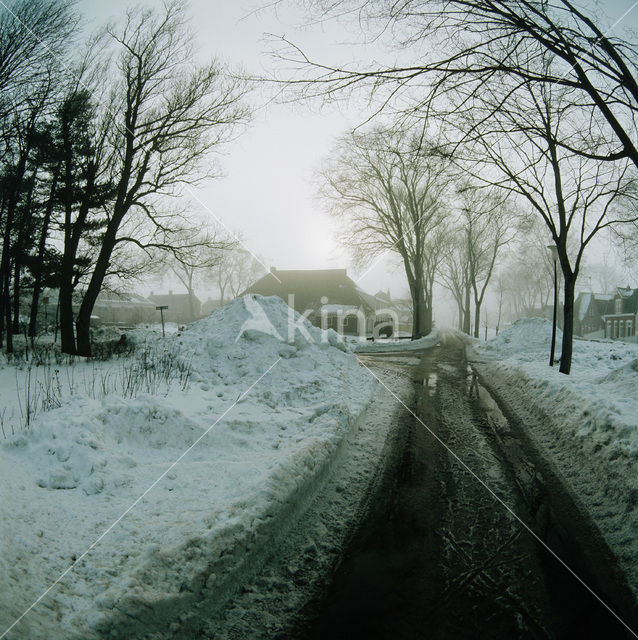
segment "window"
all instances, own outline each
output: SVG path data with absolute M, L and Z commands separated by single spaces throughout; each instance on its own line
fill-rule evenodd
M 618 336 L 618 320 L 615 320 L 614 322 L 613 333 L 612 338 L 617 338 Z
M 612 338 L 612 324 L 610 320 L 606 322 L 606 337 L 608 338 Z
M 623 299 L 620 298 L 616 299 L 614 305 L 615 313 L 618 314 L 622 313 L 622 300 Z
M 626 332 L 627 337 L 629 337 L 633 335 L 633 324 L 632 320 L 627 320 L 626 323 L 627 327 Z

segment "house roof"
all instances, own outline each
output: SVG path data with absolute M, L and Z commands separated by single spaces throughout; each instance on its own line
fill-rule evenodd
M 617 293 L 623 300 L 623 313 L 636 313 L 638 310 L 638 289 L 618 287 L 617 289 Z
M 579 321 L 583 321 L 592 305 L 595 305 L 598 315 L 605 315 L 613 312 L 613 304 L 614 294 L 607 294 L 587 292 L 581 292 L 578 296 L 575 302 L 575 314 Z
M 279 270 L 271 267 L 271 271 L 262 277 L 245 290 L 242 295 L 248 293 L 254 293 L 266 296 L 277 295 L 288 303 L 288 295 L 294 295 L 294 307 L 296 311 L 302 312 L 308 309 L 319 309 L 320 305 L 331 304 L 353 306 L 363 305 L 374 310 L 374 303 L 370 304 L 369 298 L 374 301 L 374 297 L 361 291 L 347 274 L 346 269 L 298 270 Z
M 152 294 L 147 298 L 157 305 L 162 305 L 166 304 L 170 307 L 171 303 L 175 305 L 180 304 L 189 304 L 190 297 L 188 293 L 180 294 L 168 293 L 170 294 Z M 193 302 L 202 304 L 197 297 L 193 294 L 192 298 Z
M 390 293 L 390 291 L 388 288 L 387 292 L 382 291 L 384 290 L 379 290 L 375 295 L 375 297 L 386 302 L 391 302 L 392 300 Z
M 133 292 L 120 292 L 101 290 L 96 301 L 96 305 L 107 305 L 112 307 L 123 306 L 138 306 L 153 307 L 153 301 Z

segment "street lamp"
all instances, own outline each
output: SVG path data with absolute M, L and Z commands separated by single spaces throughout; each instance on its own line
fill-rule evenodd
M 547 246 L 551 253 L 553 261 L 554 277 L 554 297 L 553 316 L 552 333 L 549 365 L 554 366 L 555 345 L 556 337 L 557 313 L 558 292 L 557 285 L 557 271 L 558 251 L 555 244 Z

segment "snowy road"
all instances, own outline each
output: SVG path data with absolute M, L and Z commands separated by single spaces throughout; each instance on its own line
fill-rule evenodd
M 314 639 L 521 638 L 634 638 L 626 626 L 638 630 L 636 604 L 609 548 L 579 502 L 565 486 L 547 458 L 539 453 L 527 433 L 538 427 L 528 416 L 522 421 L 511 411 L 506 419 L 480 379 L 467 364 L 463 342 L 448 332 L 435 348 L 422 351 L 370 353 L 358 357 L 380 383 L 376 397 L 330 473 L 297 520 L 255 570 L 254 575 L 223 603 L 201 600 L 171 628 L 134 636 L 148 640 Z M 576 579 L 546 547 L 547 546 L 578 575 Z M 598 594 L 592 595 L 579 579 Z M 598 598 L 615 611 L 611 614 Z
M 396 427 L 404 430 L 396 462 L 345 555 L 344 560 L 322 597 L 306 610 L 306 620 L 281 638 L 536 638 L 635 637 L 543 545 L 550 547 L 631 628 L 638 629 L 635 603 L 603 539 L 572 494 L 565 489 L 547 461 L 540 457 L 524 434 L 535 425 L 519 423 L 513 415 L 508 422 L 467 364 L 462 341 L 447 333 L 437 348 L 426 352 L 417 366 L 414 356 L 385 355 L 366 358 L 366 365 L 376 360 L 410 370 L 417 389 L 415 416 Z M 520 520 L 512 516 L 504 505 L 510 507 Z

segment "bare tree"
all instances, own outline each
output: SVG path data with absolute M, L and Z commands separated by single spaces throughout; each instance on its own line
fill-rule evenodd
M 182 231 L 176 239 L 179 243 L 171 253 L 164 260 L 164 264 L 186 289 L 189 297 L 190 315 L 191 320 L 196 320 L 194 305 L 195 288 L 196 282 L 212 269 L 218 268 L 227 254 L 233 251 L 237 245 L 235 240 L 225 237 L 215 229 L 204 231 Z
M 456 225 L 450 231 L 446 242 L 439 274 L 440 281 L 443 287 L 450 291 L 457 306 L 458 322 L 458 329 L 470 334 L 470 293 L 471 285 L 469 275 L 469 261 L 467 237 L 461 225 Z
M 551 300 L 553 289 L 553 262 L 550 253 L 547 248 L 547 230 L 543 221 L 537 217 L 527 227 L 523 236 L 516 239 L 511 248 L 510 254 L 499 276 L 499 291 L 510 309 L 510 315 L 514 318 L 524 317 L 549 304 Z
M 115 90 L 117 109 L 111 111 L 110 163 L 115 191 L 113 202 L 105 208 L 106 224 L 77 317 L 77 353 L 90 355 L 90 318 L 98 293 L 108 273 L 112 255 L 119 242 L 134 242 L 144 248 L 144 243 L 132 236 L 120 236 L 120 229 L 129 216 L 140 211 L 169 237 L 172 225 L 170 214 L 162 215 L 157 198 L 179 195 L 182 185 L 197 183 L 215 174 L 211 153 L 234 136 L 238 125 L 247 121 L 249 111 L 244 102 L 247 89 L 243 81 L 230 75 L 217 61 L 200 68 L 193 64 L 192 38 L 181 3 L 175 1 L 165 4 L 163 12 L 130 9 L 122 26 L 108 28 L 108 34 L 119 55 L 117 70 L 119 77 Z
M 55 87 L 60 82 L 71 35 L 77 23 L 77 16 L 73 11 L 74 2 L 66 0 L 13 0 L 0 6 L 0 157 L 3 192 L 0 202 L 1 256 L 0 263 L 0 347 L 6 332 L 6 350 L 12 351 L 12 333 L 18 331 L 21 280 L 32 238 L 35 234 L 39 173 L 43 172 L 39 158 L 42 128 L 55 100 Z
M 379 110 L 390 106 L 411 116 L 419 112 L 431 116 L 433 108 L 441 115 L 469 111 L 481 102 L 483 93 L 504 82 L 511 87 L 564 87 L 574 92 L 571 104 L 564 107 L 584 122 L 596 121 L 600 126 L 598 133 L 603 144 L 592 150 L 589 135 L 563 135 L 555 142 L 574 153 L 604 161 L 628 159 L 638 168 L 638 144 L 635 139 L 638 111 L 638 47 L 635 43 L 615 37 L 598 24 L 595 18 L 568 0 L 450 0 L 387 2 L 383 0 L 298 0 L 302 5 L 318 11 L 322 18 L 351 15 L 370 37 L 391 36 L 403 63 L 365 67 L 329 66 L 313 60 L 296 46 L 283 40 L 288 47 L 277 55 L 297 66 L 297 74 L 284 80 L 308 95 L 335 96 L 358 87 L 366 88 L 376 97 Z M 462 136 L 471 135 L 471 129 L 463 129 Z M 497 108 L 508 108 L 506 102 Z M 513 88 L 513 98 L 519 89 Z
M 78 16 L 73 10 L 77 0 L 6 0 L 0 8 L 0 118 L 4 118 L 12 111 L 24 104 L 29 98 L 35 86 L 41 83 L 42 79 L 51 74 L 53 68 L 60 70 L 70 49 L 70 38 L 77 26 L 79 20 Z
M 344 222 L 343 243 L 352 249 L 357 260 L 362 263 L 386 252 L 396 252 L 401 258 L 413 301 L 413 339 L 418 338 L 430 332 L 432 295 L 426 289 L 434 279 L 426 278 L 425 263 L 426 242 L 442 220 L 446 192 L 448 188 L 450 163 L 441 157 L 434 146 L 417 136 L 380 130 L 375 130 L 368 133 L 353 132 L 340 140 L 332 157 L 323 169 L 321 194 L 328 203 L 333 214 Z
M 479 189 L 475 185 L 467 184 L 460 189 L 462 198 L 461 213 L 461 223 L 466 242 L 467 272 L 466 292 L 471 285 L 474 305 L 474 337 L 479 338 L 481 307 L 495 268 L 503 250 L 513 238 L 517 230 L 517 222 L 507 202 L 500 198 L 498 194 Z M 469 304 L 465 307 L 469 310 Z
M 237 297 L 262 275 L 266 272 L 262 261 L 258 259 L 240 245 L 232 250 L 224 252 L 219 262 L 210 274 L 212 280 L 219 289 L 220 295 L 220 304 L 223 305 L 226 299 L 226 292 L 230 293 L 231 299 Z
M 635 169 L 630 159 L 613 163 L 604 163 L 569 150 L 558 144 L 558 139 L 564 139 L 563 130 L 573 130 L 575 125 L 565 105 L 571 103 L 573 95 L 559 87 L 543 85 L 537 90 L 528 84 L 526 93 L 519 94 L 517 101 L 504 110 L 493 110 L 490 119 L 474 123 L 475 137 L 478 146 L 477 163 L 483 180 L 523 199 L 544 222 L 552 242 L 556 245 L 563 277 L 564 295 L 564 322 L 560 372 L 569 374 L 571 367 L 575 285 L 587 247 L 602 230 L 638 219 L 638 210 L 635 205 L 638 191 Z M 485 161 L 498 171 L 500 177 L 486 178 Z

